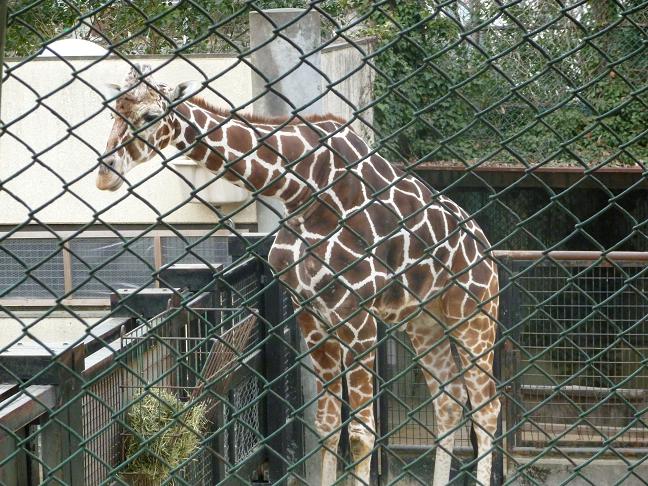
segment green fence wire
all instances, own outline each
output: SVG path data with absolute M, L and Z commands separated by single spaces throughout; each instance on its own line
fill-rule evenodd
M 640 0 L 444 0 L 222 0 L 118 1 L 0 0 L 0 19 L 8 6 L 6 26 L 0 21 L 0 208 L 0 483 L 9 485 L 298 484 L 561 484 L 648 484 L 648 169 L 648 2 Z M 267 196 L 282 196 L 285 209 Z

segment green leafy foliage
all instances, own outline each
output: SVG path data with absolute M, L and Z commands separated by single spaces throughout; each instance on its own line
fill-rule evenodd
M 24 57 L 39 53 L 47 43 L 59 38 L 74 37 L 91 40 L 123 55 L 146 54 L 170 54 L 180 51 L 184 53 L 243 52 L 248 45 L 248 15 L 251 11 L 275 8 L 288 8 L 307 7 L 309 2 L 305 0 L 140 0 L 136 1 L 120 0 L 109 2 L 102 0 L 17 0 L 10 3 L 10 16 L 8 28 L 6 55 Z M 326 1 L 318 3 L 320 8 L 331 11 L 333 17 L 340 12 L 339 2 Z
M 557 5 L 538 2 L 535 9 L 510 8 L 503 17 L 499 8 L 486 9 L 481 2 L 465 2 L 482 8 L 463 12 L 458 4 L 448 8 L 432 8 L 426 1 L 392 2 L 389 8 L 374 15 L 374 26 L 368 31 L 379 38 L 375 63 L 380 71 L 375 83 L 375 117 L 382 139 L 396 158 L 409 165 L 424 161 L 454 161 L 469 165 L 480 163 L 562 164 L 587 166 L 603 164 L 634 164 L 648 159 L 648 99 L 645 94 L 648 65 L 641 29 L 631 22 L 633 15 L 605 3 L 608 7 L 586 5 L 570 18 L 565 17 Z M 520 24 L 539 31 L 535 36 L 525 36 Z M 601 36 L 596 42 L 585 39 L 593 34 Z
M 213 52 L 225 50 L 236 50 L 247 32 L 246 23 L 246 2 L 231 0 L 206 0 L 178 1 L 142 0 L 135 2 L 125 1 L 105 2 L 101 0 L 85 0 L 74 2 L 59 0 L 45 0 L 41 1 L 21 0 L 10 5 L 10 20 L 8 28 L 7 51 L 8 56 L 26 56 L 38 53 L 46 43 L 60 37 L 72 36 L 94 41 L 124 55 L 141 54 L 169 54 L 179 50 L 186 52 Z
M 73 36 L 91 39 L 122 55 L 153 54 L 232 52 L 244 55 L 248 46 L 248 12 L 271 8 L 315 6 L 324 13 L 323 33 L 327 38 L 344 33 L 345 37 L 373 36 L 378 40 L 370 61 L 375 68 L 374 105 L 377 140 L 391 160 L 408 164 L 429 161 L 452 161 L 461 165 L 513 163 L 528 165 L 563 164 L 580 166 L 634 164 L 648 160 L 648 90 L 648 58 L 643 29 L 646 19 L 644 0 L 627 1 L 623 7 L 613 2 L 586 2 L 565 14 L 558 3 L 534 1 L 502 7 L 477 0 L 462 2 L 335 0 L 312 2 L 305 0 L 153 0 L 104 2 L 100 0 L 19 0 L 11 3 L 6 55 L 25 56 L 37 54 L 47 42 L 57 38 Z

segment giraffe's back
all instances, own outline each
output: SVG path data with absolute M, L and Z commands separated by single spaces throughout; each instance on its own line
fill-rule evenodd
M 330 173 L 319 176 L 319 180 L 333 181 L 306 210 L 294 216 L 278 234 L 270 256 L 271 265 L 302 300 L 318 296 L 314 301 L 322 312 L 353 310 L 364 304 L 386 320 L 398 320 L 399 316 L 406 315 L 449 283 L 452 274 L 457 273 L 456 263 L 461 259 L 461 266 L 468 268 L 459 279 L 463 283 L 477 282 L 485 272 L 478 261 L 489 244 L 480 228 L 461 208 L 446 197 L 434 193 L 420 180 L 399 170 L 377 154 L 369 155 L 369 148 L 357 135 L 349 131 L 330 138 L 329 165 L 323 165 Z

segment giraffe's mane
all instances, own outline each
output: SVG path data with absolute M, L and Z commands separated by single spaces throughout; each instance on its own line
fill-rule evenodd
M 238 118 L 251 123 L 273 125 L 279 125 L 284 124 L 293 125 L 302 124 L 306 122 L 314 123 L 326 121 L 333 121 L 344 125 L 347 121 L 343 118 L 329 113 L 321 115 L 313 114 L 296 116 L 292 115 L 277 117 L 270 117 L 251 114 L 246 112 L 242 113 L 233 113 L 229 110 L 217 106 L 207 101 L 198 95 L 189 99 L 191 103 L 196 105 L 219 116 Z

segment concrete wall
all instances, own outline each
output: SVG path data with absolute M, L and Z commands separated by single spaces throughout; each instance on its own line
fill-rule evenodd
M 374 141 L 374 133 L 371 127 L 373 123 L 373 109 L 368 107 L 373 100 L 373 83 L 376 72 L 365 62 L 364 58 L 373 52 L 373 41 L 368 39 L 357 41 L 355 46 L 347 43 L 335 44 L 325 49 L 322 53 L 322 69 L 331 81 L 330 85 L 323 88 L 329 92 L 324 99 L 324 112 L 340 116 L 346 119 L 354 119 L 352 126 L 366 140 L 370 142 Z
M 187 199 L 189 186 L 171 171 L 162 169 L 159 158 L 134 169 L 128 175 L 129 182 L 135 183 L 153 175 L 129 196 L 124 187 L 113 194 L 97 190 L 94 181 L 97 156 L 103 151 L 112 122 L 108 110 L 102 109 L 102 97 L 89 87 L 102 82 L 120 83 L 129 68 L 126 62 L 114 57 L 97 62 L 97 58 L 68 58 L 66 62 L 55 58 L 39 58 L 16 67 L 18 63 L 10 60 L 11 75 L 3 87 L 1 119 L 10 126 L 0 140 L 0 180 L 5 181 L 0 196 L 0 225 L 10 225 L 28 222 L 31 210 L 35 219 L 50 224 L 82 224 L 92 220 L 94 214 L 99 213 L 102 220 L 111 223 L 150 223 Z M 215 104 L 240 106 L 248 103 L 252 96 L 251 69 L 233 56 L 211 55 L 186 57 L 209 77 L 217 77 L 209 86 L 216 92 L 204 93 Z M 166 66 L 155 76 L 158 80 L 171 84 L 190 79 L 204 80 L 204 76 L 186 60 L 161 57 L 137 57 L 133 61 Z M 339 79 L 361 63 L 361 56 L 357 49 L 347 46 L 335 46 L 322 52 L 323 69 L 333 81 Z M 335 87 L 343 96 L 357 104 L 366 105 L 371 81 L 370 69 L 366 67 L 359 73 Z M 168 223 L 209 223 L 217 220 L 216 213 L 199 202 L 184 205 L 163 218 Z M 353 107 L 332 91 L 324 100 L 322 110 L 348 118 L 353 115 Z M 236 223 L 255 223 L 256 211 L 253 205 L 234 217 Z M 238 204 L 222 206 L 225 213 L 237 208 Z M 173 154 L 173 149 L 166 149 L 166 156 Z M 147 200 L 157 212 L 140 200 Z

